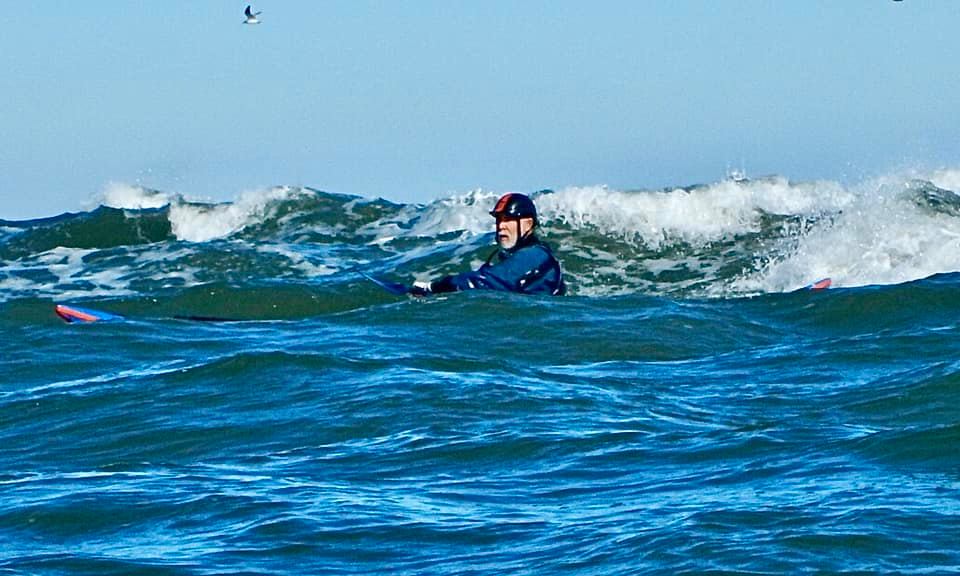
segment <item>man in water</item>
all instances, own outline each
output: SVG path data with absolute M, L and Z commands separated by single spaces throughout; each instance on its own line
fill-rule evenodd
M 473 289 L 487 289 L 534 294 L 564 295 L 566 289 L 560 266 L 549 247 L 535 236 L 535 229 L 538 223 L 536 209 L 531 199 L 524 194 L 510 193 L 500 197 L 490 214 L 496 219 L 496 239 L 499 247 L 478 270 L 444 277 L 434 282 L 415 282 L 409 293 L 417 296 Z

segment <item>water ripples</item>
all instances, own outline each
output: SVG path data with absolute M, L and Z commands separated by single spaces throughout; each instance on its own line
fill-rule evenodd
M 19 321 L 32 302 L 0 310 L 0 320 L 12 335 L 0 360 L 0 533 L 4 549 L 0 572 L 117 574 L 238 573 L 546 574 L 951 572 L 959 565 L 960 471 L 960 369 L 955 306 L 918 310 L 912 319 L 881 318 L 871 331 L 869 313 L 855 312 L 847 325 L 837 320 L 847 294 L 676 303 L 653 298 L 569 299 L 551 306 L 533 300 L 472 295 L 439 301 L 389 303 L 294 321 L 210 324 L 165 320 L 78 327 Z

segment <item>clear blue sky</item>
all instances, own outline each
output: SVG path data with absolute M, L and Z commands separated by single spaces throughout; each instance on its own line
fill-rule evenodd
M 497 191 L 600 184 L 621 188 L 646 188 L 717 180 L 727 168 L 743 166 L 751 173 L 780 173 L 795 179 L 855 179 L 908 168 L 960 167 L 960 2 L 953 0 L 755 0 L 647 1 L 486 0 L 464 1 L 267 0 L 253 5 L 263 12 L 260 26 L 242 25 L 244 1 L 79 2 L 0 2 L 0 218 L 26 218 L 80 209 L 110 182 L 126 182 L 213 200 L 228 200 L 245 190 L 284 183 L 416 203 L 480 187 Z

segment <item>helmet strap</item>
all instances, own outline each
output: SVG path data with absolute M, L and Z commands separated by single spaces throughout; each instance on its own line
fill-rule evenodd
M 519 246 L 520 242 L 531 236 L 534 232 L 536 226 L 536 222 L 534 220 L 529 230 L 525 233 L 521 233 L 521 223 L 519 217 L 516 222 L 517 222 L 517 245 Z

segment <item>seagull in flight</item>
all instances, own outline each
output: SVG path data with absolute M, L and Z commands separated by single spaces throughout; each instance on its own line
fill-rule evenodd
M 244 24 L 259 24 L 260 22 L 257 16 L 262 13 L 261 11 L 253 12 L 251 6 L 247 5 L 245 12 L 245 18 Z

